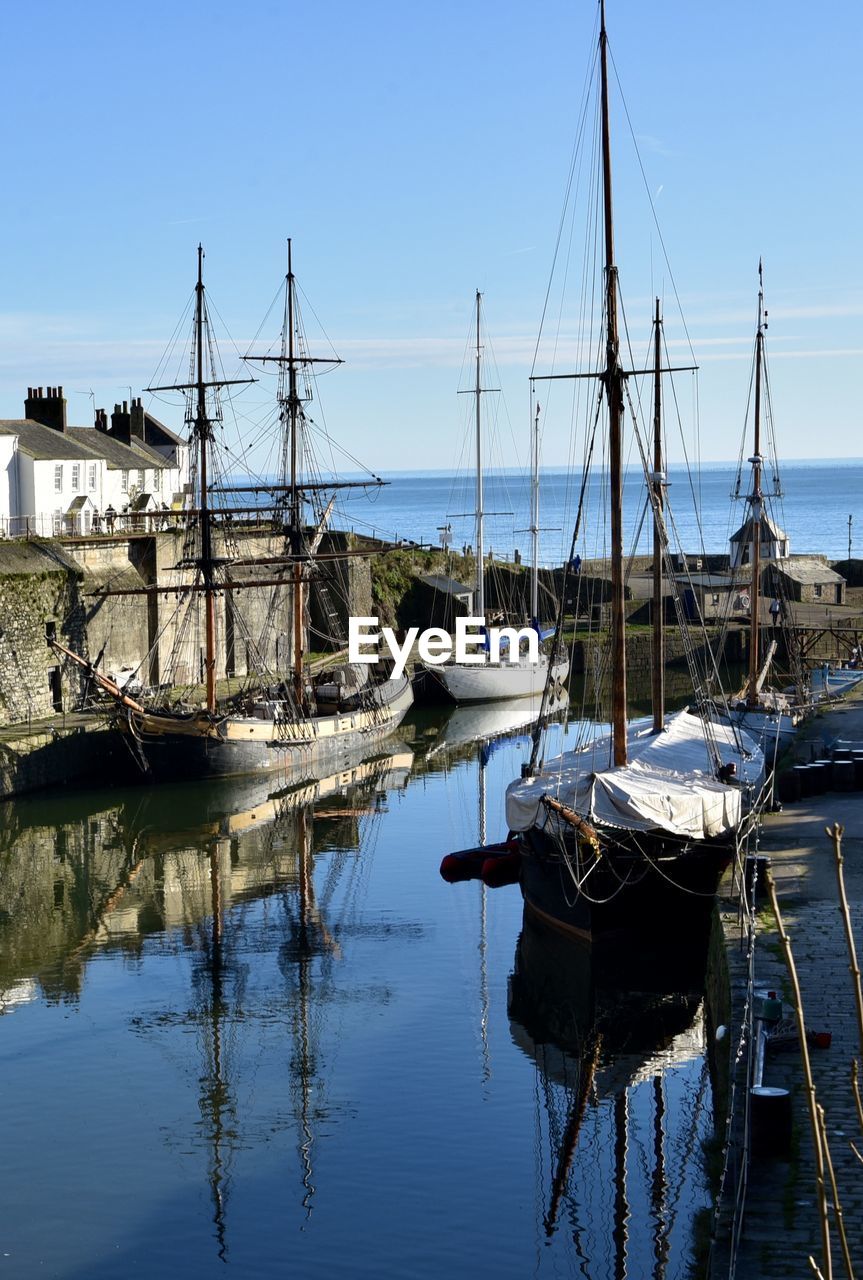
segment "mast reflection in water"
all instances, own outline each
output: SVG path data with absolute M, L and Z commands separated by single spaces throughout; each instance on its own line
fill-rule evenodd
M 711 1130 L 710 1087 L 703 1047 L 703 999 L 705 950 L 700 937 L 675 939 L 673 954 L 656 937 L 613 939 L 588 949 L 548 929 L 525 912 L 508 993 L 513 1041 L 536 1064 L 538 1116 L 537 1185 L 548 1196 L 542 1217 L 547 1238 L 567 1228 L 586 1275 L 666 1279 L 690 1274 L 692 1213 L 710 1203 L 700 1175 L 700 1155 Z
M 442 851 L 498 838 L 503 791 L 529 749 L 522 715 L 496 705 L 493 715 L 417 711 L 380 758 L 353 763 L 337 775 L 292 790 L 273 778 L 35 797 L 5 806 L 0 842 L 0 1040 L 5 1107 L 0 1190 L 7 1208 L 2 1239 L 5 1277 L 110 1280 L 123 1276 L 206 1278 L 233 1269 L 236 1275 L 321 1274 L 336 1280 L 383 1276 L 516 1278 L 577 1273 L 603 1280 L 626 1260 L 632 1275 L 682 1275 L 695 1211 L 704 1202 L 697 1143 L 709 1121 L 710 1098 L 701 1059 L 661 1058 L 662 1036 L 621 1039 L 613 1013 L 621 981 L 594 965 L 586 987 L 572 979 L 566 999 L 538 998 L 534 976 L 553 955 L 520 942 L 509 1014 L 507 996 L 523 909 L 517 885 L 494 892 L 475 882 L 447 886 L 437 875 Z M 699 1088 L 704 1111 L 685 1130 Z M 640 996 L 624 1007 L 631 1028 Z

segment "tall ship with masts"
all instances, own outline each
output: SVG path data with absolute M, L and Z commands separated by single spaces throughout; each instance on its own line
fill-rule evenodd
M 222 467 L 216 428 L 222 424 L 222 390 L 253 378 L 225 379 L 218 364 L 203 280 L 203 249 L 199 247 L 188 380 L 148 389 L 184 394 L 192 449 L 193 495 L 181 517 L 182 551 L 168 584 L 138 589 L 152 594 L 178 597 L 177 610 L 163 628 L 173 636 L 165 678 L 138 693 L 119 686 L 84 657 L 56 644 L 115 703 L 115 722 L 145 773 L 156 780 L 237 774 L 280 768 L 293 777 L 334 767 L 362 747 L 370 752 L 395 728 L 413 702 L 408 678 L 390 678 L 384 664 L 331 666 L 315 680 L 307 663 L 308 599 L 312 584 L 332 582 L 337 564 L 363 552 L 350 548 L 322 549 L 339 489 L 376 487 L 382 480 L 341 481 L 307 476 L 303 468 L 312 429 L 306 407 L 311 397 L 310 371 L 320 360 L 309 355 L 300 327 L 290 240 L 281 332 L 277 353 L 246 358 L 278 369 L 277 411 L 280 463 L 277 478 L 259 477 L 237 485 Z M 239 534 L 244 516 L 258 524 L 262 536 L 242 544 Z M 239 650 L 244 654 L 245 674 L 231 678 Z M 243 507 L 244 494 L 264 501 Z M 319 363 L 341 363 L 332 355 Z
M 604 4 L 601 0 L 599 44 L 599 146 L 601 206 L 603 336 L 599 371 L 574 376 L 599 379 L 602 390 L 588 435 L 582 495 L 594 447 L 608 457 L 607 501 L 610 519 L 610 612 L 608 668 L 611 676 L 611 732 L 592 730 L 563 755 L 544 762 L 540 715 L 530 760 L 506 792 L 506 814 L 510 840 L 521 852 L 521 885 L 527 908 L 546 922 L 571 934 L 589 938 L 594 928 L 634 905 L 643 910 L 656 892 L 683 891 L 708 883 L 721 851 L 734 846 L 756 810 L 764 776 L 764 756 L 756 744 L 734 726 L 711 722 L 706 687 L 693 684 L 694 709 L 664 714 L 661 679 L 654 682 L 654 716 L 650 722 L 627 722 L 627 664 L 623 514 L 623 427 L 629 399 L 627 383 L 640 372 L 654 375 L 655 421 L 658 425 L 660 373 L 658 328 L 653 370 L 626 369 L 618 321 L 618 276 L 613 233 L 607 42 Z M 642 445 L 647 487 L 656 528 L 655 561 L 656 583 L 654 657 L 661 666 L 661 564 L 669 561 L 658 426 L 652 467 Z M 573 565 L 582 509 L 580 505 L 568 564 Z M 606 402 L 607 417 L 601 425 L 601 399 Z M 682 630 L 686 623 L 681 610 L 677 618 Z M 635 435 L 639 428 L 633 408 Z

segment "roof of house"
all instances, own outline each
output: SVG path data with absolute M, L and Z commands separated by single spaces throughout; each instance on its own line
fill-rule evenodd
M 787 540 L 787 535 L 771 518 L 766 512 L 762 512 L 760 520 L 761 530 L 761 542 L 771 540 Z M 732 543 L 752 540 L 752 528 L 754 521 L 751 515 L 744 523 L 729 539 Z
M 92 452 L 105 459 L 109 470 L 143 468 L 168 469 L 174 465 L 154 448 L 133 436 L 129 445 L 94 427 L 68 427 L 67 434 L 84 445 Z
M 64 460 L 78 460 L 95 461 L 98 456 L 87 445 L 70 434 L 61 432 L 31 420 L 0 420 L 0 434 L 17 436 L 20 449 L 38 461 Z
M 165 444 L 184 445 L 187 441 L 173 432 L 164 424 L 148 412 L 145 412 L 145 433 L 148 438 L 149 445 Z
M 719 590 L 739 590 L 743 586 L 748 586 L 750 578 L 746 573 L 706 572 L 678 573 L 677 580 L 684 587 L 688 585 L 714 591 Z
M 845 579 L 822 560 L 817 557 L 796 556 L 785 559 L 773 565 L 774 570 L 782 573 L 792 580 L 802 584 L 828 584 L 844 583 Z
M 144 492 L 137 495 L 129 504 L 129 510 L 132 512 L 141 512 L 153 509 L 158 508 L 159 504 L 153 495 L 148 492 Z
M 454 595 L 470 594 L 474 588 L 464 585 L 449 577 L 434 575 L 421 576 L 421 581 L 434 590 L 443 594 Z
M 80 495 L 71 501 L 67 509 L 67 514 L 82 510 L 88 504 L 91 506 L 96 506 L 87 495 Z
M 128 445 L 93 427 L 69 427 L 63 432 L 28 419 L 17 420 L 0 420 L 0 435 L 18 436 L 18 448 L 38 461 L 88 461 L 105 460 L 109 470 L 150 469 L 168 470 L 175 465 L 154 448 L 133 437 L 132 443 Z

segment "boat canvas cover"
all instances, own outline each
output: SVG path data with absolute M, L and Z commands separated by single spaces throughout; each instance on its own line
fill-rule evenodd
M 735 761 L 743 782 L 759 787 L 763 777 L 763 756 L 756 745 L 727 726 L 711 725 L 685 711 L 669 717 L 661 734 L 643 728 L 630 731 L 628 743 L 629 764 L 620 768 L 609 767 L 610 739 L 605 735 L 580 750 L 564 753 L 534 777 L 513 782 L 506 792 L 506 815 L 510 831 L 525 831 L 536 825 L 544 826 L 551 816 L 541 805 L 542 796 L 550 796 L 593 823 L 638 832 L 660 831 L 690 839 L 719 838 L 740 825 L 745 791 L 739 786 L 722 784 L 716 777 L 716 755 L 725 763 Z M 709 731 L 716 753 L 712 753 L 704 735 Z

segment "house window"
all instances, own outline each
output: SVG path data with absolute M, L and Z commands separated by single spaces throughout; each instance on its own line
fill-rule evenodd
M 123 470 L 121 474 L 121 492 L 128 493 L 129 487 L 129 473 L 127 470 Z
M 141 469 L 138 473 L 138 483 L 140 491 L 145 491 L 146 487 L 146 471 Z
M 55 492 L 62 492 L 63 486 L 63 468 L 62 464 L 55 464 L 54 471 L 54 486 Z
M 822 596 L 822 584 L 815 583 L 814 586 L 814 595 L 816 599 L 820 599 Z
M 720 595 L 717 591 L 717 593 L 712 593 L 712 603 L 714 606 L 718 606 L 720 602 Z
M 88 467 L 88 488 L 90 492 L 94 492 L 97 487 L 97 467 L 95 463 L 91 463 Z
M 80 464 L 72 464 L 71 471 L 71 487 L 73 492 L 77 492 L 80 487 Z

